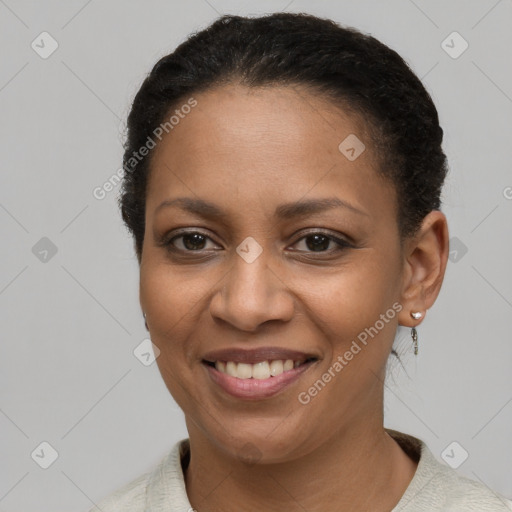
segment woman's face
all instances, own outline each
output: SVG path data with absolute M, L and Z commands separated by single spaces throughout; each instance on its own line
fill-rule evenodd
M 398 322 L 404 263 L 400 248 L 394 187 L 377 176 L 375 155 L 363 124 L 303 90 L 289 87 L 249 88 L 231 85 L 193 96 L 198 103 L 162 140 L 155 150 L 147 192 L 145 236 L 140 269 L 140 298 L 152 339 L 160 351 L 157 362 L 166 385 L 185 414 L 191 440 L 200 438 L 236 457 L 266 461 L 285 461 L 310 452 L 346 429 L 367 429 L 382 422 L 382 379 Z

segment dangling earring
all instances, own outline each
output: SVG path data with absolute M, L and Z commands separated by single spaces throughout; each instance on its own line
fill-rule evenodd
M 412 327 L 411 331 L 411 335 L 413 342 L 414 351 L 414 355 L 417 355 L 418 353 L 418 336 L 415 327 Z
M 411 337 L 413 341 L 414 354 L 417 355 L 418 353 L 418 336 L 417 331 L 415 327 L 412 327 L 411 332 Z M 420 319 L 422 317 L 422 313 L 420 312 L 411 312 L 411 317 L 415 319 L 416 320 Z
M 143 314 L 145 321 L 145 326 L 148 331 L 149 331 L 149 330 L 146 318 L 146 313 L 143 313 Z

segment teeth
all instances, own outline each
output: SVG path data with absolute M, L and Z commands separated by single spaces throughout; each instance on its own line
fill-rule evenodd
M 243 379 L 248 379 L 252 377 L 252 369 L 253 365 L 244 363 L 238 363 L 237 368 L 237 377 Z
M 270 377 L 270 366 L 268 361 L 265 361 L 252 365 L 252 377 L 255 379 L 266 379 Z
M 290 370 L 294 368 L 294 364 L 293 360 L 286 360 L 284 363 L 284 371 L 286 371 Z
M 270 363 L 270 374 L 271 376 L 275 376 L 281 374 L 284 370 L 283 361 L 279 360 L 275 360 Z
M 275 377 L 286 371 L 288 371 L 301 365 L 304 361 L 300 360 L 296 361 L 289 359 L 287 360 L 282 360 L 262 361 L 255 364 L 242 363 L 238 363 L 231 361 L 226 362 L 220 361 L 215 362 L 215 368 L 220 372 L 242 379 L 248 379 L 252 378 L 257 379 L 267 379 L 270 377 Z
M 231 362 L 231 361 L 226 363 L 226 373 L 231 376 L 233 377 L 237 377 L 237 363 Z M 221 371 L 221 369 L 220 368 L 216 366 L 217 370 Z

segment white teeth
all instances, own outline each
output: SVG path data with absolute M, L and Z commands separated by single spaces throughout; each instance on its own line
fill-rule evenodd
M 275 360 L 270 363 L 270 374 L 271 376 L 275 376 L 281 374 L 284 370 L 283 365 L 283 361 L 279 360 Z
M 220 361 L 215 361 L 215 368 L 220 372 L 242 379 L 248 379 L 252 378 L 257 379 L 267 379 L 271 377 L 275 377 L 287 371 L 294 369 L 301 365 L 304 361 L 300 360 L 296 361 L 289 359 L 287 360 L 282 360 L 262 361 L 255 364 L 243 363 L 238 363 L 231 361 L 226 362 Z
M 256 379 L 266 379 L 270 377 L 270 366 L 268 361 L 263 361 L 252 365 L 252 377 Z
M 238 363 L 237 370 L 237 377 L 243 379 L 248 379 L 252 377 L 252 369 L 253 365 L 244 363 Z
M 286 371 L 290 370 L 294 368 L 294 364 L 293 360 L 289 360 L 291 359 L 284 361 L 284 371 Z
M 237 377 L 237 363 L 231 362 L 231 361 L 226 363 L 226 373 L 231 376 L 236 377 Z

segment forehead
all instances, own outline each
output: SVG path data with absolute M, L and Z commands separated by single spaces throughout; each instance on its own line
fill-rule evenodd
M 375 170 L 377 165 L 367 127 L 362 119 L 346 112 L 322 98 L 296 86 L 278 86 L 251 88 L 233 84 L 193 95 L 198 104 L 166 135 L 154 150 L 147 193 L 148 210 L 154 209 L 158 203 L 172 196 L 195 195 L 224 202 L 234 195 L 250 204 L 256 198 L 264 202 L 284 202 L 297 200 L 311 192 L 315 195 L 335 194 L 356 203 L 381 200 L 384 188 L 389 201 L 389 184 L 381 179 Z
M 339 156 L 338 144 L 349 134 L 357 135 L 367 146 L 371 145 L 368 128 L 361 117 L 340 108 L 317 93 L 313 94 L 303 86 L 294 85 L 284 86 L 247 87 L 239 84 L 228 84 L 195 95 L 197 104 L 172 130 L 159 145 L 158 152 L 171 145 L 173 152 L 178 145 L 196 156 L 206 152 L 221 153 L 223 149 L 237 150 L 237 159 L 243 158 L 244 150 L 252 152 L 256 150 L 263 155 L 272 151 L 275 158 L 277 150 L 289 159 L 292 152 L 299 158 L 306 152 L 309 158 L 323 154 Z M 368 161 L 372 155 L 369 151 L 364 157 Z

